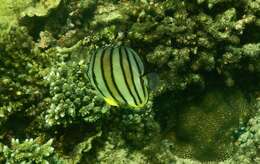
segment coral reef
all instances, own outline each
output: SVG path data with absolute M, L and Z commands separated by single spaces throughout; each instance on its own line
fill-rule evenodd
M 259 153 L 260 135 L 260 0 L 195 0 L 191 1 L 183 0 L 174 1 L 170 0 L 98 0 L 58 0 L 38 1 L 28 0 L 22 1 L 0 0 L 0 159 L 0 163 L 193 163 L 213 162 L 218 163 L 260 163 Z M 151 91 L 149 103 L 144 109 L 137 111 L 131 109 L 110 107 L 98 96 L 86 77 L 87 64 L 91 53 L 96 48 L 108 45 L 122 45 L 131 46 L 143 59 L 147 73 L 155 73 L 161 78 L 156 90 Z
M 227 88 L 209 88 L 206 92 L 189 100 L 185 100 L 182 102 L 172 103 L 171 107 L 167 107 L 163 108 L 158 106 L 158 112 L 161 112 L 157 118 L 162 126 L 161 132 L 164 138 L 174 143 L 174 154 L 180 157 L 187 158 L 194 158 L 203 161 L 213 160 L 216 161 L 224 160 L 230 156 L 234 150 L 233 143 L 237 136 L 234 130 L 241 128 L 241 126 L 247 122 L 251 114 L 255 111 L 253 107 L 239 90 Z M 162 101 L 169 101 L 165 96 Z
M 1 117 L 0 124 L 3 124 L 5 120 L 7 120 L 9 116 L 19 111 L 23 111 L 28 115 L 35 115 L 32 113 L 37 112 L 37 105 L 44 97 L 46 93 L 44 87 L 45 83 L 41 80 L 42 78 L 42 74 L 44 71 L 44 65 L 48 62 L 46 58 L 42 55 L 40 55 L 37 49 L 34 49 L 32 37 L 28 35 L 26 28 L 22 27 L 13 26 L 9 26 L 8 28 L 1 31 L 0 40 L 1 49 L 0 64 L 1 62 L 0 68 L 1 78 L 0 85 L 1 95 L 0 93 L 1 110 L 0 115 Z
M 90 123 L 93 123 L 110 113 L 108 109 L 104 104 L 105 103 L 100 102 L 94 92 L 90 88 L 90 84 L 85 78 L 86 64 L 82 62 L 76 63 L 77 62 L 67 63 L 63 62 L 59 62 L 53 65 L 55 66 L 49 70 L 49 74 L 44 77 L 47 82 L 49 82 L 49 98 L 46 97 L 44 104 L 50 104 L 49 108 L 42 113 L 43 120 L 45 120 L 45 125 L 48 126 L 58 125 L 62 124 L 66 126 L 74 121 L 78 121 L 83 120 Z
M 49 160 L 50 162 L 50 158 L 48 157 L 52 156 L 54 149 L 51 145 L 52 144 L 52 140 L 50 140 L 46 143 L 44 144 L 42 143 L 38 144 L 37 141 L 36 141 L 32 139 L 27 139 L 22 143 L 20 143 L 18 139 L 12 139 L 11 144 L 11 148 L 4 146 L 1 148 L 3 153 L 2 155 L 7 159 L 6 162 L 9 163 L 17 163 L 24 162 L 28 161 L 38 163 L 48 163 Z

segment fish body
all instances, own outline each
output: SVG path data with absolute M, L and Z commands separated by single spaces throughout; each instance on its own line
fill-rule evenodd
M 128 47 L 122 46 L 117 46 L 115 47 L 109 47 L 101 48 L 95 51 L 92 55 L 90 59 L 89 66 L 87 71 L 87 75 L 91 82 L 94 87 L 107 103 L 113 106 L 117 106 L 126 105 L 136 108 L 141 108 L 147 103 L 148 99 L 148 81 L 146 76 L 144 76 L 144 66 L 142 60 L 134 50 Z

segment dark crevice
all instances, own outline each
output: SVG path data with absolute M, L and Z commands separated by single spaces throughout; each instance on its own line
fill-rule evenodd
M 47 24 L 51 25 L 48 30 L 54 34 L 54 37 L 57 37 L 57 35 L 60 31 L 62 26 L 63 27 L 66 23 L 67 17 L 68 17 L 68 13 L 65 7 L 65 5 L 63 1 L 62 1 L 58 7 L 50 11 L 50 14 L 46 16 L 42 17 L 36 16 L 30 17 L 26 16 L 22 18 L 19 22 L 21 26 L 26 26 L 28 29 L 30 37 L 31 36 L 32 36 L 34 41 L 36 41 L 40 38 L 39 33 L 45 29 L 46 25 Z M 52 20 L 52 22 L 48 21 L 51 20 Z
M 2 127 L 4 127 L 5 131 L 4 136 L 2 142 L 0 139 L 0 141 L 6 145 L 10 145 L 11 143 L 11 139 L 13 138 L 23 140 L 27 138 L 28 138 L 26 131 L 27 127 L 29 126 L 33 119 L 23 114 L 25 113 L 22 112 L 16 112 L 15 114 L 11 115 Z
M 242 36 L 241 37 L 241 44 L 244 45 L 242 44 L 255 43 L 259 43 L 260 41 L 260 27 L 259 27 L 254 24 L 249 24 L 251 25 L 247 25 L 247 26 L 243 32 Z
M 53 128 L 48 130 L 48 134 L 51 136 L 55 136 L 56 143 L 60 143 L 59 144 L 55 144 L 54 147 L 61 151 L 65 154 L 67 155 L 71 155 L 76 145 L 84 140 L 87 136 L 91 136 L 91 134 L 95 134 L 96 132 L 96 127 L 90 124 L 72 124 L 65 128 L 66 127 L 57 126 Z

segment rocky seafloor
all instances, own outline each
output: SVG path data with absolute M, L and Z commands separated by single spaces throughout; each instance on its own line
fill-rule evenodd
M 260 0 L 0 0 L 0 163 L 14 164 L 19 163 L 62 163 L 147 164 L 201 163 L 244 164 L 260 163 Z M 148 104 L 140 110 L 108 106 L 96 93 L 86 76 L 87 63 L 93 50 L 108 45 L 125 45 L 134 49 L 142 57 L 147 72 L 156 72 L 160 79 L 155 90 L 151 91 Z

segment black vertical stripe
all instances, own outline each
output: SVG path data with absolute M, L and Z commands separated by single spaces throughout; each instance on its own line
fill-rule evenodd
M 139 69 L 138 68 L 140 75 L 144 75 L 141 73 L 141 65 L 143 65 L 143 63 L 139 56 L 137 54 L 133 49 L 129 48 L 129 49 L 132 53 L 134 57 Z M 139 59 L 140 60 L 137 60 L 137 56 Z M 141 60 L 141 64 L 140 62 Z
M 118 87 L 116 82 L 115 81 L 113 70 L 113 58 L 114 54 L 113 56 L 114 50 L 114 48 L 111 48 L 110 57 L 110 63 L 111 77 L 114 87 L 115 85 L 116 90 L 125 103 L 127 103 L 127 102 L 123 95 L 120 91 Z
M 92 62 L 94 55 L 94 53 L 93 53 L 90 58 L 89 63 L 88 61 L 87 75 L 87 76 L 90 81 L 91 77 L 90 72 L 90 67 L 93 66 Z
M 105 74 L 104 65 L 104 55 L 112 55 L 111 54 L 111 49 L 110 52 L 107 54 L 107 52 L 109 48 L 108 47 L 106 48 L 105 49 L 101 55 L 100 60 L 101 66 L 101 70 L 102 78 L 104 82 L 106 88 L 113 99 L 118 102 L 118 101 L 114 95 L 113 94 L 111 90 L 108 85 L 107 81 L 104 74 Z
M 93 74 L 92 70 L 94 66 L 94 65 L 93 61 L 96 56 L 96 52 L 98 51 L 95 51 L 91 53 L 91 55 L 88 65 L 87 72 L 87 76 L 90 81 L 91 81 Z M 92 68 L 91 70 L 89 69 Z
M 124 48 L 127 58 L 127 60 L 129 64 L 129 66 L 131 77 L 132 82 L 134 86 L 134 89 L 138 98 L 139 103 L 141 104 L 142 102 L 139 94 L 136 87 L 135 82 L 134 84 L 133 72 L 130 60 L 129 55 L 127 50 L 126 49 L 128 48 Z
M 137 105 L 137 101 L 134 96 L 133 93 L 132 93 L 130 88 L 127 82 L 127 81 L 124 68 L 123 65 L 123 58 L 122 49 L 124 48 L 120 47 L 119 46 L 119 51 L 120 63 L 120 67 L 123 73 L 124 81 L 127 87 L 128 91 L 129 92 L 131 96 L 134 101 L 135 105 Z
M 135 62 L 137 66 L 138 71 L 140 76 L 139 79 L 141 84 L 142 92 L 144 93 L 144 97 L 145 99 L 147 95 L 146 94 L 144 86 L 144 83 L 141 79 L 143 75 L 141 75 L 141 69 L 139 64 L 141 64 L 137 62 L 139 61 L 137 61 L 135 53 L 134 54 L 133 50 L 130 51 L 133 53 L 133 57 Z
M 97 50 L 93 55 L 92 70 L 91 69 L 92 73 L 92 77 L 89 77 L 93 79 L 94 83 L 95 86 L 102 95 L 103 96 L 105 97 L 104 93 L 102 91 L 99 87 L 97 82 L 95 73 L 94 68 L 96 67 L 95 63 L 97 56 L 96 54 L 100 51 L 103 51 L 101 53 L 105 52 L 104 51 L 102 48 L 101 50 Z

